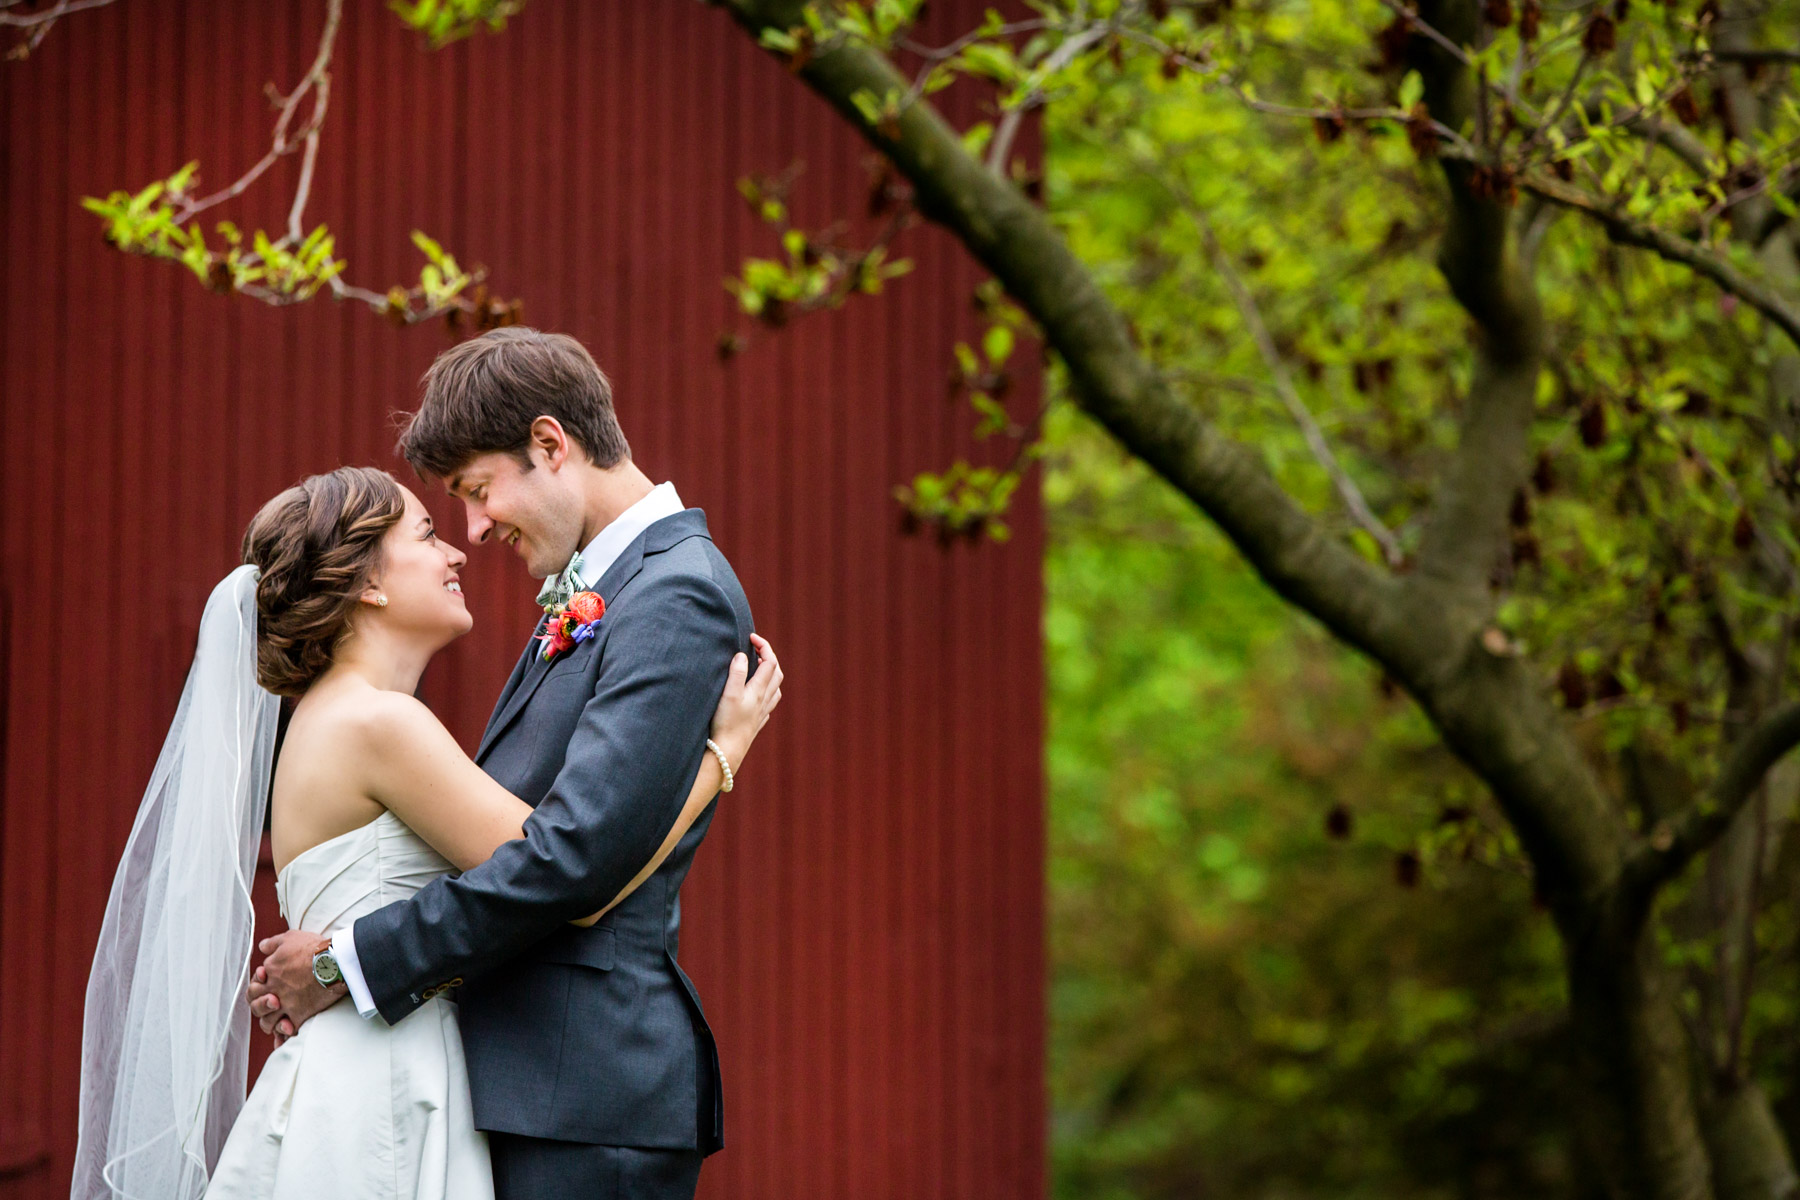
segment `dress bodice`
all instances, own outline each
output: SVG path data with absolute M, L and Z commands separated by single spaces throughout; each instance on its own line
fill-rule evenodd
M 276 893 L 282 914 L 290 928 L 331 935 L 367 913 L 414 894 L 436 878 L 452 870 L 452 865 L 389 810 L 369 823 L 306 849 L 289 862 L 276 879 Z
M 325 1190 L 337 1200 L 495 1200 L 486 1137 L 475 1128 L 456 1006 L 447 996 L 436 996 L 397 1024 L 359 1016 L 353 1003 L 341 1001 L 316 1014 L 271 1054 L 235 1121 L 213 1169 L 204 1200 L 311 1200 Z M 277 876 L 276 894 L 290 927 L 330 936 L 376 908 L 408 897 L 453 868 L 390 811 L 363 826 L 317 844 L 296 856 Z

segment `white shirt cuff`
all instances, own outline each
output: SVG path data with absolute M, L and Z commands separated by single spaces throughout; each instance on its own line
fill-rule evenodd
M 353 925 L 344 928 L 334 935 L 331 941 L 331 949 L 359 1015 L 366 1019 L 377 1015 L 377 1009 L 361 969 L 354 942 Z

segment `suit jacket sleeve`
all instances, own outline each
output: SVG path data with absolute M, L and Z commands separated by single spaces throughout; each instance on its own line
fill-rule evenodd
M 451 978 L 491 968 L 572 920 L 605 906 L 653 856 L 676 821 L 699 768 L 704 742 L 739 641 L 733 606 L 710 577 L 685 572 L 638 579 L 639 594 L 612 614 L 598 676 L 552 788 L 525 823 L 523 837 L 503 844 L 488 861 L 456 877 L 439 878 L 411 897 L 358 919 L 353 933 L 366 980 L 380 1014 L 392 1024 L 420 1005 L 420 993 Z

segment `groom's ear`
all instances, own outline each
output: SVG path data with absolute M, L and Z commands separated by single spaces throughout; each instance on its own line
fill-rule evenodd
M 559 469 L 568 459 L 574 447 L 570 437 L 556 418 L 542 414 L 531 423 L 528 452 L 535 452 L 534 457 L 541 456 L 545 465 L 554 471 Z

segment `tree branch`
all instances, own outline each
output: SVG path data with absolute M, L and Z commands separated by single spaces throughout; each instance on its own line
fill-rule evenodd
M 1720 61 L 1744 63 L 1761 63 L 1800 64 L 1800 50 L 1772 48 L 1733 48 L 1713 47 L 1710 52 L 1713 58 Z
M 1800 700 L 1774 710 L 1743 734 L 1729 752 L 1719 774 L 1708 794 L 1675 816 L 1657 823 L 1648 836 L 1639 843 L 1625 864 L 1622 880 L 1624 896 L 1641 913 L 1646 912 L 1658 886 L 1680 873 L 1696 857 L 1716 841 L 1755 794 L 1769 768 L 1800 743 Z
M 1553 202 L 1582 213 L 1599 222 L 1614 242 L 1650 250 L 1666 260 L 1683 264 L 1764 314 L 1796 344 L 1800 347 L 1800 308 L 1769 286 L 1745 274 L 1723 256 L 1685 238 L 1615 211 L 1604 199 L 1575 186 L 1533 173 L 1520 179 L 1520 187 Z
M 1177 394 L 1135 347 L 1127 322 L 1045 216 L 1015 187 L 968 153 L 957 134 L 923 98 L 876 122 L 864 115 L 855 99 L 907 93 L 907 81 L 880 52 L 860 43 L 842 41 L 790 67 L 913 183 L 919 212 L 949 229 L 1031 315 L 1069 370 L 1077 401 L 1088 414 L 1211 517 L 1276 591 L 1379 661 L 1392 662 L 1417 631 L 1398 618 L 1392 601 L 1399 584 L 1330 534 L 1275 483 L 1254 451 L 1220 433 Z M 803 0 L 721 0 L 734 19 L 755 38 L 803 25 Z
M 16 5 L 20 0 L 0 0 L 0 27 L 11 27 L 29 29 L 27 37 L 7 51 L 6 58 L 17 61 L 28 57 L 42 42 L 59 19 L 74 12 L 108 6 L 117 0 L 60 0 L 51 7 L 37 12 L 18 14 L 3 11 Z
M 1537 294 L 1511 231 L 1510 210 L 1496 195 L 1477 187 L 1476 164 L 1447 157 L 1441 163 L 1449 194 L 1449 219 L 1437 262 L 1454 296 L 1481 328 L 1475 348 L 1475 374 L 1466 398 L 1457 447 L 1434 497 L 1419 548 L 1418 577 L 1446 583 L 1487 600 L 1487 581 L 1506 536 L 1508 512 L 1528 470 L 1530 426 L 1543 350 L 1542 324 Z M 1469 40 L 1477 21 L 1473 3 L 1454 1 L 1425 6 L 1424 18 L 1443 33 L 1418 47 L 1413 56 L 1425 86 L 1425 107 L 1450 127 L 1464 127 L 1476 107 L 1479 89 L 1464 56 L 1443 51 L 1444 39 Z
M 290 93 L 279 97 L 271 83 L 268 90 L 281 104 L 268 151 L 235 181 L 210 195 L 197 199 L 183 198 L 172 220 L 182 226 L 201 212 L 241 195 L 282 157 L 305 148 L 302 174 L 289 214 L 287 237 L 297 243 L 305 237 L 299 221 L 310 191 L 312 169 L 329 100 L 329 68 L 342 15 L 343 0 L 328 0 L 326 19 L 312 65 Z M 314 103 L 305 126 L 295 135 L 290 135 L 290 127 L 303 98 L 311 91 Z

